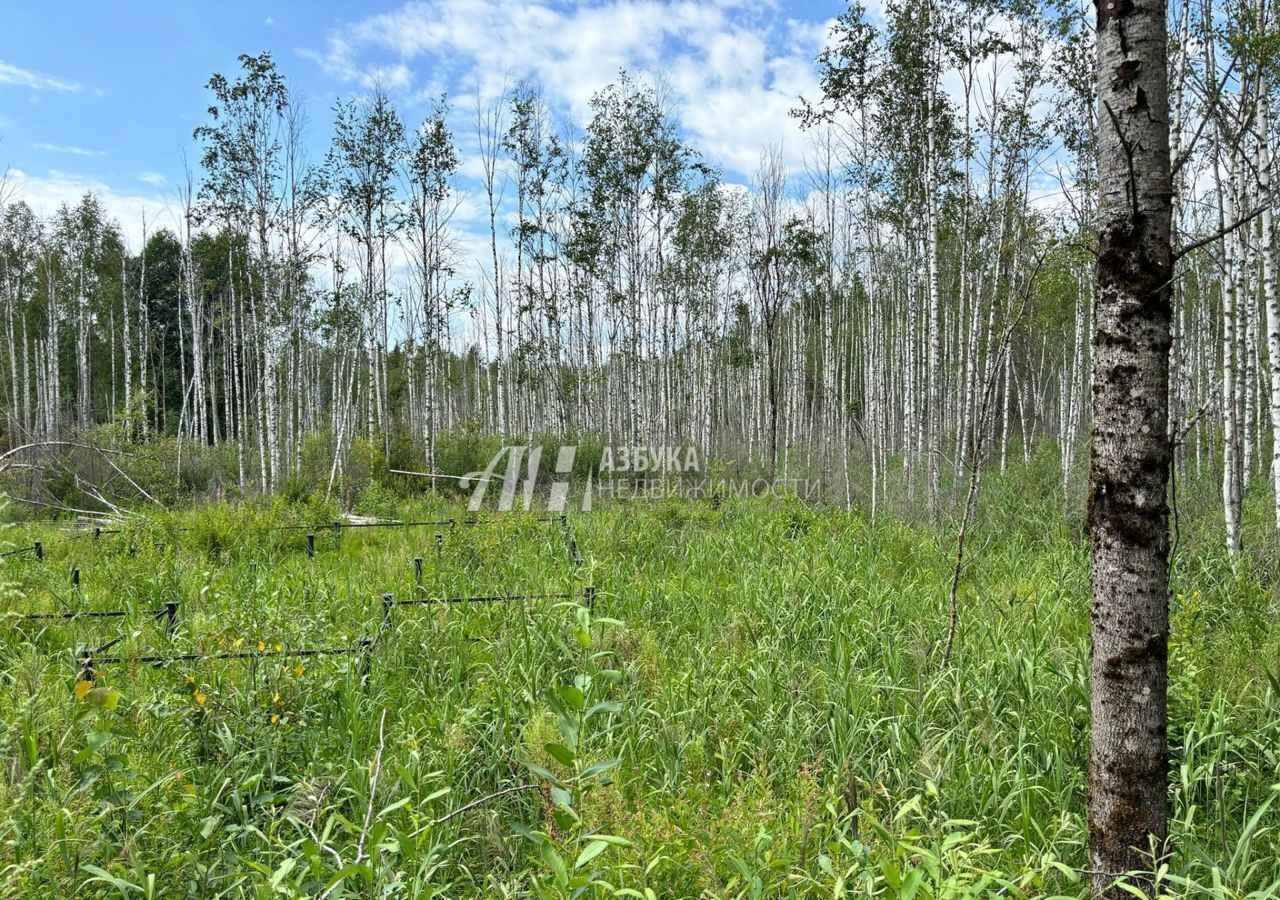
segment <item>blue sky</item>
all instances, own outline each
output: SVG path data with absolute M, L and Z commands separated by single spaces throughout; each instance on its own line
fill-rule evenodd
M 203 86 L 211 72 L 234 73 L 238 54 L 270 50 L 293 90 L 306 97 L 314 159 L 324 154 L 334 98 L 365 94 L 376 80 L 387 86 L 409 125 L 421 120 L 432 98 L 447 91 L 455 105 L 453 125 L 463 157 L 463 173 L 474 172 L 474 97 L 492 97 L 506 81 L 537 77 L 556 112 L 582 122 L 590 94 L 607 84 L 621 66 L 666 77 L 680 105 L 689 140 L 733 179 L 746 179 L 767 143 L 780 143 L 791 166 L 800 167 L 807 142 L 787 114 L 799 94 L 814 95 L 813 57 L 821 47 L 829 21 L 844 9 L 842 2 L 753 3 L 736 0 L 617 0 L 588 4 L 535 0 L 392 0 L 374 3 L 304 2 L 114 2 L 9 0 L 0 45 L 0 166 L 14 169 L 19 195 L 45 214 L 89 189 L 97 190 L 132 241 L 140 231 L 143 211 L 151 223 L 172 221 L 185 153 L 194 170 L 199 156 L 190 134 L 204 119 L 209 97 Z

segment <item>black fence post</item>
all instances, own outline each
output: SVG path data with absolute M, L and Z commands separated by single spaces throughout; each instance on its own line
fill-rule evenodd
M 361 680 L 363 685 L 367 686 L 371 670 L 372 658 L 373 654 L 372 651 L 376 643 L 376 639 L 372 637 L 366 636 L 361 638 L 360 643 L 362 660 L 361 667 Z
M 44 556 L 43 545 L 42 541 L 35 541 L 33 547 L 35 556 L 38 561 L 43 561 Z
M 101 527 L 95 527 L 94 532 L 94 542 L 99 541 L 101 537 L 102 531 Z
M 306 536 L 306 551 L 309 559 L 314 559 L 315 553 L 315 533 L 308 533 Z
M 394 596 L 390 593 L 384 593 L 381 597 L 383 609 L 383 627 L 389 626 L 391 616 L 392 608 L 394 604 Z
M 414 558 L 413 562 L 414 566 L 415 582 L 417 587 L 421 589 L 423 585 L 423 558 L 419 556 Z
M 166 635 L 170 638 L 172 638 L 176 629 L 178 606 L 178 601 L 166 601 L 163 613 L 167 620 L 166 629 Z
M 584 596 L 585 604 L 590 612 L 594 612 L 594 607 L 596 596 L 596 588 L 592 585 L 588 585 L 584 587 Z
M 77 567 L 72 567 L 70 575 L 70 581 L 73 588 L 77 590 L 80 586 L 80 569 Z
M 96 669 L 93 662 L 92 651 L 87 649 L 82 651 L 78 655 L 78 669 L 76 675 L 76 681 L 86 681 L 92 684 L 96 679 Z
M 335 520 L 332 525 L 332 529 L 335 549 L 337 549 L 340 543 L 341 524 L 339 520 Z

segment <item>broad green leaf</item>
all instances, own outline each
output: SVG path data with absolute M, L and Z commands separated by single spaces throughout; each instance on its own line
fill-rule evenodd
M 543 749 L 564 766 L 568 767 L 572 766 L 576 757 L 575 753 L 567 747 L 562 744 L 556 743 L 546 743 Z
M 598 840 L 614 846 L 623 847 L 630 847 L 634 846 L 633 842 L 625 838 L 620 836 L 601 833 L 595 833 L 582 837 L 584 841 Z
M 596 839 L 587 845 L 579 855 L 574 865 L 575 870 L 584 867 L 608 848 L 609 844 L 602 840 Z
M 610 713 L 616 713 L 621 711 L 623 707 L 621 703 L 613 702 L 600 702 L 593 705 L 584 715 L 584 721 L 601 712 Z
M 598 762 L 590 766 L 581 773 L 581 778 L 585 779 L 590 778 L 609 770 L 620 764 L 621 759 L 613 759 L 604 761 Z
M 85 700 L 92 706 L 100 709 L 115 710 L 118 706 L 121 695 L 119 691 L 113 687 L 100 686 L 89 690 L 85 695 Z
M 557 780 L 555 775 L 545 768 L 532 762 L 526 762 L 525 766 L 534 776 L 540 779 L 554 784 Z
M 557 691 L 566 704 L 575 711 L 582 711 L 585 705 L 585 697 L 581 689 L 574 685 L 561 685 L 557 687 Z

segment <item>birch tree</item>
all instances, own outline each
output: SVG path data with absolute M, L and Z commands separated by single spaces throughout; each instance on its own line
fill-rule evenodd
M 1088 522 L 1092 548 L 1091 747 L 1088 802 L 1091 882 L 1094 897 L 1127 897 L 1115 881 L 1127 872 L 1153 872 L 1166 851 L 1167 797 L 1168 505 L 1166 495 L 1171 455 L 1168 415 L 1172 256 L 1166 3 L 1162 0 L 1105 0 L 1097 8 L 1098 173 L 1099 177 L 1097 295 L 1093 344 L 1093 429 Z

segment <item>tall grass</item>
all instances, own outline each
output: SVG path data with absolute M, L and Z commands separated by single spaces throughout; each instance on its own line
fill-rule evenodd
M 201 506 L 98 540 L 28 523 L 13 538 L 43 537 L 47 558 L 5 560 L 4 577 L 21 585 L 0 630 L 0 711 L 6 753 L 0 787 L 0 885 L 7 896 L 94 897 L 442 896 L 823 897 L 1084 896 L 1083 795 L 1088 743 L 1088 554 L 1077 527 L 1012 479 L 993 478 L 962 589 L 959 640 L 950 667 L 940 667 L 953 533 L 892 519 L 787 504 L 617 503 L 569 519 L 587 564 L 571 567 L 558 526 L 515 513 L 481 525 L 317 535 L 317 558 L 307 560 L 302 531 L 266 531 L 276 524 L 332 521 L 325 505 Z M 1276 897 L 1280 878 L 1280 695 L 1275 587 L 1266 565 L 1227 562 L 1210 539 L 1185 538 L 1175 570 L 1171 664 L 1173 854 L 1159 883 L 1169 896 Z M 414 596 L 413 557 L 424 557 L 424 594 L 571 593 L 596 585 L 593 609 L 576 600 L 396 607 L 365 672 L 361 655 L 103 666 L 95 692 L 76 687 L 76 652 L 124 635 L 112 655 L 341 647 L 381 632 L 381 593 Z M 16 613 L 124 608 L 124 619 L 18 620 Z M 448 517 L 457 507 L 423 500 L 397 510 L 408 519 Z M 146 611 L 180 600 L 179 627 L 171 637 Z M 72 565 L 83 572 L 79 592 L 68 584 Z

